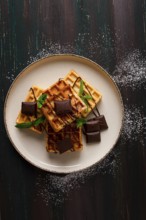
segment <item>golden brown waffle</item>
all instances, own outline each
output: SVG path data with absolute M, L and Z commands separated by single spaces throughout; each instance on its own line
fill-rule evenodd
M 60 131 L 56 133 L 50 125 L 48 122 L 46 130 L 47 134 L 47 139 L 46 148 L 48 152 L 62 153 L 67 152 L 79 151 L 83 149 L 82 140 L 82 135 L 81 128 L 77 128 L 76 123 L 74 122 L 69 125 L 68 125 L 63 129 Z M 66 146 L 59 147 L 58 143 L 63 140 L 69 138 L 72 144 L 71 148 L 69 148 Z
M 89 107 L 84 110 L 84 112 L 82 114 L 83 117 L 86 117 L 92 110 L 101 99 L 102 98 L 102 94 L 91 86 L 88 82 L 81 78 L 81 76 L 79 76 L 76 72 L 72 70 L 73 71 L 71 71 L 65 76 L 64 81 L 69 84 L 70 84 L 73 89 L 76 93 L 77 94 L 79 94 L 81 80 L 83 80 L 84 84 L 84 94 L 87 95 L 87 94 L 91 96 L 92 98 L 93 99 L 88 99 L 88 101 Z
M 36 86 L 32 86 L 28 92 L 27 96 L 25 100 L 25 102 L 35 102 L 39 97 L 42 93 L 43 91 L 42 89 Z M 36 117 L 34 116 L 28 116 L 22 113 L 20 112 L 22 111 L 20 111 L 16 120 L 16 124 L 19 124 L 29 122 L 36 120 Z M 31 127 L 30 129 L 38 133 L 42 133 L 43 128 L 41 127 L 43 126 L 40 125 Z M 41 109 L 38 109 L 37 107 L 37 118 L 41 117 L 42 116 L 43 116 Z
M 67 125 L 71 123 L 77 118 L 81 116 L 82 112 L 86 109 L 86 105 L 84 103 L 80 98 L 73 90 L 69 84 L 68 84 L 63 80 L 58 80 L 58 81 L 43 92 L 48 95 L 47 96 L 47 97 L 44 104 L 43 103 L 42 111 L 46 118 L 47 119 L 54 130 L 56 132 L 60 131 L 62 129 Z M 54 108 L 55 108 L 54 101 L 57 100 L 66 100 L 69 99 L 71 100 L 72 109 L 72 113 L 70 114 L 61 115 L 57 115 Z

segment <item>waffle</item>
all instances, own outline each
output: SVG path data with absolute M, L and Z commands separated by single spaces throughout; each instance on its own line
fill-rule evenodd
M 68 125 L 63 129 L 60 131 L 56 133 L 50 125 L 48 122 L 46 130 L 47 134 L 46 149 L 49 152 L 60 153 L 69 152 L 78 151 L 82 150 L 83 147 L 82 142 L 82 135 L 81 128 L 77 128 L 76 123 L 74 122 L 69 125 Z M 57 143 L 65 139 L 69 139 L 68 138 L 70 139 L 72 144 L 71 148 L 69 148 L 64 145 L 63 147 L 59 147 Z
M 40 88 L 36 86 L 32 86 L 28 92 L 27 96 L 25 100 L 25 102 L 35 102 L 38 97 L 42 94 L 43 90 Z M 36 120 L 36 117 L 34 116 L 28 116 L 22 113 L 21 114 L 21 110 L 18 115 L 16 120 L 16 124 L 19 124 L 29 122 Z M 32 126 L 30 129 L 38 133 L 42 133 L 43 128 L 41 127 L 43 126 L 40 125 L 36 126 Z M 43 116 L 41 109 L 37 109 L 37 118 L 41 117 L 42 116 Z
M 86 81 L 81 78 L 76 72 L 72 70 L 73 71 L 71 71 L 65 76 L 64 81 L 69 84 L 70 84 L 73 89 L 76 93 L 77 94 L 79 94 L 80 87 L 80 83 L 82 79 L 84 81 L 84 85 L 83 90 L 84 88 L 84 94 L 87 95 L 87 94 L 91 96 L 92 98 L 93 99 L 88 99 L 88 108 L 86 108 L 82 114 L 83 117 L 86 117 L 92 110 L 101 99 L 102 97 L 101 93 L 95 89 Z
M 68 84 L 63 80 L 58 80 L 58 81 L 43 92 L 48 95 L 47 96 L 46 100 L 42 107 L 42 111 L 46 118 L 47 119 L 54 130 L 56 132 L 60 131 L 62 129 L 67 125 L 71 123 L 77 118 L 81 116 L 82 112 L 86 109 L 86 105 L 84 103 L 80 98 L 73 90 L 69 84 Z M 56 114 L 55 110 L 55 106 L 54 101 L 59 100 L 67 100 L 69 99 L 71 100 L 72 112 L 71 114 L 60 115 Z

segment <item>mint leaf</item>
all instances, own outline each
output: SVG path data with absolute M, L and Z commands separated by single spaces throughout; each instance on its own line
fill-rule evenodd
M 40 108 L 41 108 L 45 101 L 47 97 L 47 94 L 45 93 L 43 94 L 38 98 L 37 103 L 37 107 Z
M 45 118 L 44 116 L 43 116 L 39 118 L 34 121 L 33 121 L 32 125 L 33 123 L 33 126 L 38 126 L 39 124 L 44 122 Z
M 15 127 L 20 128 L 30 128 L 32 126 L 32 122 L 28 122 L 24 123 L 16 124 Z
M 92 96 L 91 96 L 87 94 L 87 95 L 82 96 L 85 97 L 83 98 L 87 100 L 92 99 Z
M 81 96 L 82 101 L 85 103 L 87 108 L 86 107 L 86 112 L 88 112 L 89 108 L 89 104 L 87 99 L 83 96 Z
M 22 123 L 14 125 L 16 126 L 14 127 L 21 128 L 29 128 L 33 126 L 37 126 L 42 123 L 44 122 L 45 118 L 43 115 L 42 117 L 40 117 L 33 121 L 29 122 Z
M 78 128 L 82 127 L 84 123 L 85 124 L 86 123 L 86 119 L 84 118 L 78 118 L 77 120 L 76 118 L 76 122 L 77 128 Z
M 80 82 L 79 94 L 80 98 L 83 94 L 84 90 L 84 83 L 82 79 Z
M 88 112 L 89 105 L 88 100 L 92 99 L 93 97 L 91 95 L 87 94 L 84 93 L 84 83 L 82 79 L 80 82 L 79 95 L 82 100 L 86 105 L 87 107 L 86 112 Z
M 83 97 L 85 96 L 81 96 L 82 101 L 88 106 L 88 102 L 86 98 Z

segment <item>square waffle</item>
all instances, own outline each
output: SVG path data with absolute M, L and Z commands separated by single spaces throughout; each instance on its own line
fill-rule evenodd
M 80 83 L 82 79 L 84 83 L 84 85 L 83 90 L 84 88 L 84 93 L 85 95 L 89 95 L 93 98 L 91 99 L 89 99 L 88 102 L 89 108 L 87 108 L 82 112 L 82 116 L 85 117 L 87 116 L 101 99 L 102 98 L 102 94 L 91 86 L 88 82 L 81 78 L 76 72 L 72 70 L 73 71 L 71 71 L 65 76 L 64 81 L 69 84 L 70 84 L 73 89 L 76 93 L 77 94 L 79 94 L 80 88 Z
M 20 111 L 18 115 L 16 120 L 16 124 L 27 123 L 27 122 L 31 122 L 35 120 L 40 117 L 43 116 L 41 109 L 38 109 L 37 107 L 37 118 L 34 115 L 30 116 L 24 114 Z M 26 97 L 25 102 L 35 102 L 39 97 L 42 93 L 43 91 L 42 89 L 36 86 L 32 86 L 28 92 L 28 93 Z M 41 127 L 43 126 L 40 125 L 36 126 L 32 126 L 30 129 L 38 133 L 42 133 L 43 128 Z
M 75 119 L 80 117 L 82 113 L 86 108 L 86 106 L 82 100 L 80 98 L 73 90 L 70 85 L 63 80 L 58 80 L 58 81 L 43 92 L 43 93 L 47 94 L 47 98 L 46 98 L 45 102 L 42 107 L 42 111 L 46 118 L 47 119 L 54 130 L 56 132 L 60 131 L 62 129 L 67 125 L 73 122 Z M 71 100 L 72 112 L 71 114 L 60 115 L 56 114 L 55 110 L 55 106 L 54 102 L 57 100 L 67 100 L 69 99 Z
M 64 127 L 63 129 L 56 133 L 50 125 L 49 123 L 47 124 L 46 129 L 47 137 L 46 146 L 46 150 L 49 152 L 60 153 L 69 152 L 78 151 L 82 150 L 83 147 L 82 142 L 82 133 L 81 128 L 77 128 L 76 123 L 74 122 Z M 69 140 L 70 141 L 68 145 L 68 141 L 67 142 L 64 140 Z M 62 143 L 63 143 L 63 145 L 59 144 Z

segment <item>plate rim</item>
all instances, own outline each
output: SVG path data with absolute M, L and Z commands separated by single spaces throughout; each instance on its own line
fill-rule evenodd
M 11 143 L 15 149 L 21 156 L 26 161 L 30 164 L 42 170 L 53 173 L 60 174 L 66 174 L 75 172 L 79 172 L 87 169 L 97 164 L 98 164 L 108 156 L 114 148 L 121 134 L 123 126 L 124 118 L 124 105 L 121 93 L 116 83 L 109 73 L 101 66 L 97 63 L 89 58 L 77 54 L 69 53 L 61 53 L 59 54 L 52 54 L 48 55 L 37 60 L 32 62 L 19 72 L 17 76 L 16 76 L 14 80 L 11 84 L 7 92 L 4 103 L 3 114 L 4 124 L 6 132 Z M 26 70 L 35 65 L 43 60 L 46 60 L 54 57 L 72 57 L 87 61 L 88 62 L 92 64 L 102 70 L 102 71 L 114 85 L 118 94 L 118 95 L 120 102 L 121 113 L 122 118 L 119 132 L 116 139 L 111 148 L 101 159 L 86 167 L 80 168 L 76 170 L 69 170 L 59 171 L 61 170 L 56 171 L 50 167 L 46 168 L 41 166 L 42 165 L 37 164 L 30 159 L 29 159 L 23 154 L 21 152 L 17 146 L 16 146 L 11 137 L 8 129 L 6 117 L 6 108 L 9 95 L 14 85 L 21 75 L 26 72 Z

